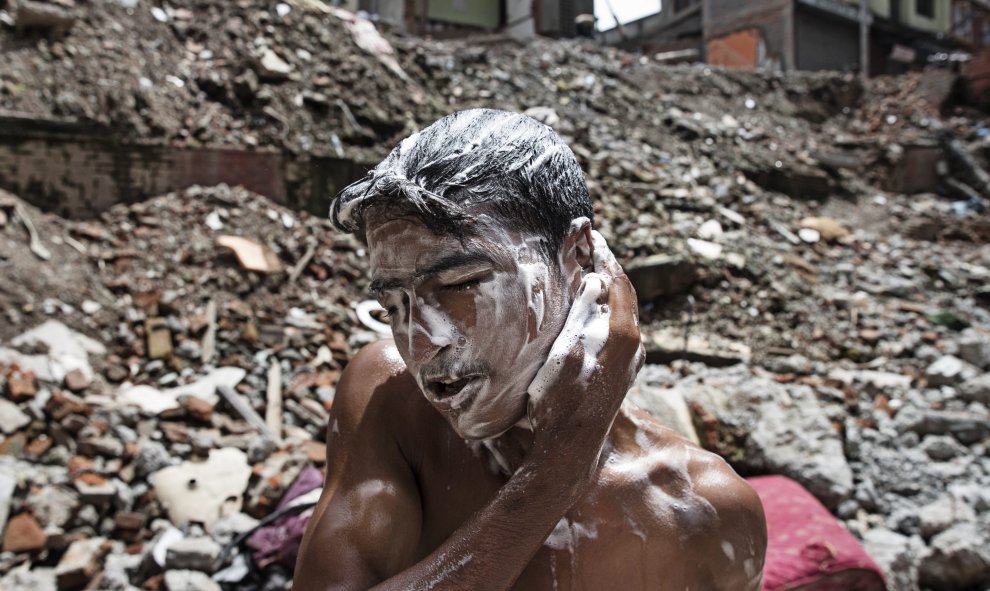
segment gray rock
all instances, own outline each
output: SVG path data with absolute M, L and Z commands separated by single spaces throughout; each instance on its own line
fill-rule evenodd
M 214 569 L 214 562 L 223 548 L 212 539 L 206 536 L 186 538 L 175 542 L 168 546 L 166 554 L 166 569 L 173 570 L 192 570 L 212 573 Z
M 700 279 L 700 274 L 696 265 L 686 258 L 664 254 L 661 254 L 635 260 L 625 266 L 625 270 L 636 291 L 639 301 L 644 302 L 651 301 L 658 297 L 674 295 L 684 292 Z
M 951 495 L 946 494 L 940 497 L 935 501 L 921 508 L 918 513 L 919 517 L 921 532 L 925 538 L 929 538 L 959 523 L 976 521 L 976 513 L 966 502 Z
M 224 546 L 242 533 L 249 531 L 258 525 L 258 520 L 242 512 L 236 512 L 218 519 L 210 528 L 209 533 L 216 542 Z
M 96 527 L 100 520 L 100 515 L 96 508 L 93 505 L 85 504 L 76 512 L 73 524 L 77 526 L 85 526 Z
M 664 425 L 670 428 L 696 443 L 701 443 L 692 422 L 691 414 L 683 397 L 678 390 L 653 387 L 637 381 L 627 394 L 626 400 L 650 413 Z
M 965 361 L 975 366 L 986 370 L 990 369 L 990 335 L 979 331 L 974 328 L 969 328 L 964 330 L 959 341 L 958 348 L 958 355 Z
M 263 462 L 273 453 L 277 450 L 277 444 L 271 439 L 267 437 L 253 437 L 248 443 L 246 452 L 249 463 L 253 464 Z
M 930 545 L 931 551 L 923 560 L 920 569 L 920 579 L 923 586 L 938 589 L 969 589 L 990 583 L 990 530 L 984 525 L 973 523 L 960 523 L 932 538 Z
M 0 589 L 24 591 L 57 591 L 55 571 L 53 568 L 36 567 L 30 570 L 23 568 L 19 568 L 11 571 L 4 576 L 0 581 Z
M 0 463 L 0 532 L 3 532 L 9 515 L 14 492 L 15 492 L 17 485 L 16 473 L 4 463 Z
M 866 531 L 863 536 L 863 545 L 867 552 L 884 571 L 889 589 L 899 591 L 919 591 L 918 578 L 919 565 L 925 546 L 922 540 L 916 536 L 908 537 L 884 528 L 877 528 Z
M 219 584 L 211 580 L 209 576 L 201 572 L 189 570 L 170 570 L 165 573 L 164 577 L 165 589 L 168 591 L 222 591 Z
M 948 491 L 955 497 L 963 500 L 980 514 L 990 511 L 990 487 L 982 486 L 975 482 L 951 484 Z
M 937 435 L 927 435 L 921 443 L 921 447 L 928 455 L 932 459 L 938 461 L 946 461 L 964 454 L 968 453 L 967 448 L 958 443 L 955 439 L 949 436 Z
M 106 556 L 102 565 L 103 571 L 101 583 L 101 589 L 108 591 L 129 591 L 134 588 L 132 582 L 132 577 L 140 568 L 143 557 L 139 554 L 128 554 L 121 552 L 115 552 Z
M 853 489 L 852 473 L 844 455 L 842 443 L 811 388 L 800 385 L 783 385 L 767 378 L 752 376 L 748 367 L 737 366 L 720 370 L 713 370 L 684 380 L 675 387 L 688 403 L 695 403 L 718 420 L 718 435 L 722 449 L 714 450 L 746 470 L 783 474 L 799 482 L 831 509 L 835 509 L 844 500 L 850 497 Z
M 58 485 L 47 485 L 27 497 L 27 503 L 42 526 L 53 525 L 60 528 L 64 528 L 74 516 L 79 506 L 79 495 L 74 491 L 66 487 Z
M 105 507 L 116 497 L 117 489 L 112 481 L 90 484 L 78 478 L 74 483 L 76 489 L 79 494 L 80 500 L 88 506 L 93 505 Z
M 270 49 L 265 49 L 257 61 L 258 66 L 257 71 L 259 77 L 271 80 L 282 80 L 287 79 L 292 70 L 292 66 L 283 60 L 280 56 Z
M 980 441 L 990 435 L 990 419 L 968 412 L 939 411 L 926 409 L 922 410 L 911 407 L 907 407 L 896 416 L 895 422 L 900 432 L 912 431 L 922 435 L 951 435 L 964 444 L 972 444 Z
M 101 437 L 90 437 L 82 439 L 78 442 L 78 449 L 79 453 L 91 456 L 98 455 L 113 458 L 120 457 L 124 451 L 124 446 L 122 442 L 116 438 L 111 436 L 103 436 Z
M 135 474 L 140 477 L 146 476 L 170 465 L 171 465 L 171 457 L 165 446 L 158 442 L 149 440 L 145 440 L 139 444 L 138 451 L 134 459 Z
M 974 376 L 978 373 L 975 368 L 955 356 L 950 355 L 946 355 L 941 357 L 933 363 L 926 369 L 925 373 L 929 386 L 935 387 L 946 385 L 954 385 Z
M 29 416 L 25 413 L 14 403 L 6 399 L 0 398 L 0 430 L 5 434 L 12 434 L 29 424 L 31 420 Z
M 979 402 L 985 404 L 990 404 L 990 373 L 986 373 L 970 379 L 958 386 L 958 393 L 963 400 Z
M 883 391 L 894 389 L 903 390 L 910 388 L 912 381 L 911 376 L 890 372 L 871 370 L 853 370 L 835 369 L 828 372 L 828 378 L 836 379 L 850 385 L 856 384 L 871 387 L 876 390 Z

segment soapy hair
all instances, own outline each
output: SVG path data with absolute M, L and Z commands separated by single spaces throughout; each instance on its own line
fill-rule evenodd
M 545 254 L 554 259 L 573 219 L 583 216 L 593 220 L 593 209 L 583 173 L 573 153 L 553 129 L 529 117 L 517 113 L 488 109 L 471 109 L 449 115 L 400 142 L 387 157 L 363 178 L 344 189 L 332 202 L 330 215 L 333 225 L 339 230 L 365 236 L 365 214 L 369 208 L 383 206 L 387 216 L 415 215 L 435 234 L 456 234 L 460 239 L 469 233 L 476 218 L 467 212 L 469 207 L 483 204 L 489 206 L 485 213 L 509 227 L 527 230 L 544 237 Z

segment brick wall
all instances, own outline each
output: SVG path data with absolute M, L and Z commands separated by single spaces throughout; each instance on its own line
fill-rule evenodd
M 249 150 L 226 147 L 186 148 L 130 141 L 114 137 L 105 130 L 71 122 L 9 116 L 0 118 L 0 186 L 43 209 L 65 217 L 82 218 L 95 216 L 115 203 L 132 202 L 197 184 L 212 185 L 223 183 L 242 186 L 283 204 L 325 215 L 330 196 L 364 173 L 367 167 L 348 160 L 304 156 L 300 158 L 272 149 Z

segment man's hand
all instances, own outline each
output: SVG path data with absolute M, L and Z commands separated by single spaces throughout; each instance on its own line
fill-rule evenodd
M 534 430 L 534 445 L 526 461 L 537 467 L 544 466 L 576 481 L 570 493 L 576 497 L 593 478 L 604 441 L 623 399 L 645 359 L 645 351 L 640 341 L 637 301 L 634 289 L 600 233 L 593 231 L 593 271 L 585 275 L 561 332 L 553 346 L 547 360 L 528 389 L 530 396 L 529 414 Z

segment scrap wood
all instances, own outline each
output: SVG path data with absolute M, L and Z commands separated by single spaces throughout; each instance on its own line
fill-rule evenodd
M 51 253 L 44 245 L 41 240 L 39 235 L 22 204 L 18 202 L 14 204 L 14 209 L 15 215 L 23 224 L 29 235 L 30 241 L 29 248 L 38 258 L 46 261 L 51 259 Z
M 273 356 L 267 373 L 266 405 L 265 422 L 268 427 L 276 436 L 280 436 L 282 431 L 282 375 L 281 366 L 277 358 Z
M 291 270 L 288 279 L 289 284 L 295 283 L 298 278 L 306 267 L 310 262 L 315 254 L 316 250 L 316 242 L 310 242 L 305 253 Z
M 206 315 L 207 317 L 207 327 L 202 340 L 201 351 L 202 361 L 205 363 L 211 363 L 216 354 L 216 342 L 217 320 L 216 302 L 211 299 L 207 305 Z
M 280 444 L 280 438 L 273 433 L 265 421 L 237 391 L 226 385 L 220 385 L 216 388 L 220 394 L 243 419 L 266 437 Z

